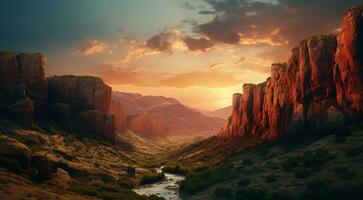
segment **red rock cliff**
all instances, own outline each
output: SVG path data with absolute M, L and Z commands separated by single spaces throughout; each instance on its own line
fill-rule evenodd
M 261 141 L 275 138 L 283 134 L 296 134 L 300 132 L 309 132 L 316 133 L 333 130 L 355 120 L 361 120 L 363 116 L 363 10 L 361 6 L 350 9 L 346 14 L 343 21 L 342 31 L 338 37 L 332 35 L 324 36 L 316 36 L 303 41 L 294 49 L 288 63 L 278 64 L 273 64 L 271 68 L 271 76 L 266 82 L 256 85 L 247 83 L 243 87 L 243 94 L 233 94 L 233 111 L 225 127 L 221 129 L 219 136 L 223 138 L 255 138 Z

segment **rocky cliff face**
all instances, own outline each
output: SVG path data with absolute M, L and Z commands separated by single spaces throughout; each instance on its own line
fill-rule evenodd
M 278 64 L 273 64 L 271 68 L 271 77 L 265 82 L 257 85 L 253 84 L 244 84 L 243 89 L 243 94 L 233 94 L 233 111 L 226 125 L 220 132 L 219 137 L 224 138 L 255 138 L 261 141 L 272 139 L 284 134 L 296 134 L 302 132 L 308 132 L 317 133 L 332 130 L 354 121 L 363 119 L 363 7 L 356 7 L 349 10 L 344 17 L 342 31 L 338 37 L 331 35 L 313 37 L 301 42 L 299 46 L 293 49 L 288 63 Z
M 115 117 L 115 121 L 116 129 L 121 131 L 126 129 L 127 125 L 126 119 L 125 106 L 121 102 L 114 99 L 112 95 L 110 105 L 108 111 L 108 113 L 114 116 Z
M 17 55 L 10 52 L 0 52 L 0 111 L 15 119 L 16 119 L 26 125 L 32 125 L 34 113 L 38 113 L 43 112 L 47 103 L 47 83 L 45 77 L 46 59 L 40 54 L 23 54 Z
M 88 134 L 95 135 L 100 135 L 111 141 L 115 141 L 115 116 L 108 114 L 111 98 L 111 88 L 104 83 L 100 78 L 85 76 L 54 76 L 48 78 L 48 94 L 49 98 L 50 112 L 58 118 L 63 121 L 71 119 L 80 130 Z
M 47 64 L 45 57 L 40 54 L 21 54 L 17 55 L 9 52 L 0 52 L 0 114 L 7 116 L 27 126 L 32 126 L 35 117 L 43 118 L 54 118 L 59 122 L 66 122 L 75 126 L 85 133 L 92 135 L 100 135 L 109 140 L 114 141 L 115 135 L 115 115 L 117 123 L 121 120 L 126 121 L 122 118 L 120 107 L 117 112 L 109 114 L 111 95 L 111 88 L 104 83 L 100 78 L 84 76 L 56 76 L 46 79 L 45 75 L 45 71 Z

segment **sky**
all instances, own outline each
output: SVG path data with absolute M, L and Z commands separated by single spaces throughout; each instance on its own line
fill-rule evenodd
M 0 51 L 11 51 L 19 53 L 28 53 L 41 52 L 47 57 L 48 63 L 47 76 L 69 74 L 100 76 L 115 90 L 126 92 L 134 92 L 146 95 L 159 95 L 176 98 L 188 106 L 206 110 L 213 110 L 231 105 L 232 93 L 241 93 L 243 83 L 258 83 L 266 80 L 270 72 L 270 64 L 278 62 L 287 62 L 292 48 L 298 45 L 300 41 L 314 35 L 325 34 L 339 34 L 342 17 L 346 9 L 363 1 L 362 0 L 188 0 L 21 0 L 1 0 L 0 11 Z

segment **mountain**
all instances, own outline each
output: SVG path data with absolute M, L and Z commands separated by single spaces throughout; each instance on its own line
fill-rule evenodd
M 319 132 L 329 132 L 363 119 L 363 26 L 362 7 L 354 7 L 347 12 L 343 20 L 342 29 L 340 35 L 325 35 L 315 36 L 301 42 L 299 46 L 293 49 L 291 57 L 287 63 L 273 64 L 271 68 L 271 77 L 261 84 L 243 84 L 243 94 L 233 94 L 233 109 L 232 114 L 226 125 L 219 134 L 220 138 L 255 138 L 258 142 L 275 139 L 282 135 L 296 135 L 300 133 L 305 133 L 319 134 Z
M 139 94 L 132 93 L 112 92 L 112 99 L 120 102 L 124 105 L 127 118 L 127 127 L 136 133 L 141 135 L 150 137 L 165 136 L 185 136 L 206 135 L 210 135 L 218 133 L 219 129 L 225 122 L 225 120 L 221 118 L 207 116 L 184 105 L 175 99 L 159 96 L 143 96 Z
M 214 117 L 222 118 L 227 120 L 229 118 L 230 114 L 232 111 L 232 106 L 228 106 L 226 107 L 212 111 L 203 110 L 199 110 L 201 113 L 207 116 Z

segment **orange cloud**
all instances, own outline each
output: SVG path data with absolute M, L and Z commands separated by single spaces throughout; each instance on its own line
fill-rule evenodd
M 72 55 L 78 55 L 87 56 L 99 53 L 103 53 L 107 51 L 108 49 L 108 45 L 107 43 L 96 40 L 87 39 L 79 44 L 77 46 L 73 52 L 72 51 Z

